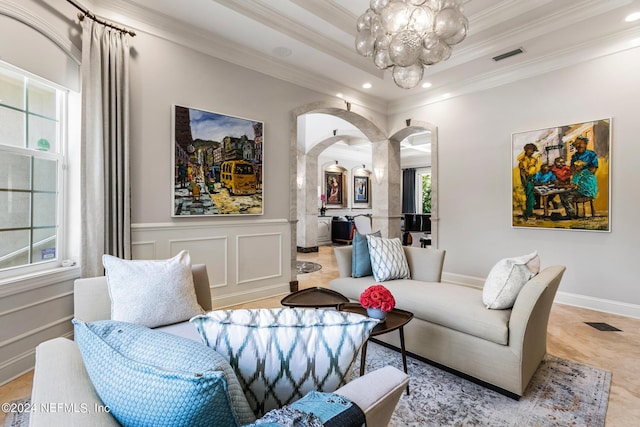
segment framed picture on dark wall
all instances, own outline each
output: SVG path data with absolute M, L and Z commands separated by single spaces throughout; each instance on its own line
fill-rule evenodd
M 325 190 L 327 207 L 343 207 L 344 203 L 344 176 L 343 172 L 325 171 Z
M 369 176 L 354 176 L 354 187 L 353 185 L 354 203 L 357 204 L 369 204 Z
M 519 227 L 595 231 L 610 231 L 611 118 L 608 118 L 517 133 L 512 134 L 512 226 Z
M 263 122 L 226 115 L 193 108 L 175 105 L 172 112 L 172 171 L 173 175 L 172 204 L 172 216 L 178 217 L 233 215 L 263 215 Z

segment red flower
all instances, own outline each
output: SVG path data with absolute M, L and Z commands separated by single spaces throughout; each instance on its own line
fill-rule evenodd
M 369 287 L 361 294 L 359 301 L 363 308 L 376 308 L 380 309 L 384 312 L 390 312 L 395 306 L 395 300 L 390 291 L 381 285 L 377 284 Z

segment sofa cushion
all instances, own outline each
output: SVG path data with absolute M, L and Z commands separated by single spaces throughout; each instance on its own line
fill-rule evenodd
M 397 279 L 402 279 L 411 278 L 406 256 L 399 238 L 389 239 L 367 235 L 368 242 L 373 274 L 374 278 L 379 282 Z
M 396 307 L 412 312 L 416 319 L 420 319 L 503 345 L 508 345 L 509 333 L 508 326 L 511 310 L 487 310 L 482 301 L 482 291 L 476 288 L 448 283 L 432 282 L 424 282 L 404 279 L 385 282 L 385 286 L 393 295 L 396 301 Z M 330 288 L 341 293 L 351 300 L 358 300 L 360 294 L 375 282 L 372 276 L 361 278 L 342 278 L 331 280 Z
M 114 321 L 100 321 L 89 323 L 73 320 L 75 337 L 91 381 L 104 404 L 109 407 L 111 414 L 123 425 L 139 425 L 172 426 L 186 425 L 235 426 L 250 423 L 255 420 L 233 371 L 226 360 L 210 348 L 188 339 L 175 336 L 134 324 Z
M 483 301 L 487 308 L 492 309 L 507 309 L 513 306 L 520 291 L 525 284 L 529 280 L 539 272 L 540 268 L 540 261 L 536 251 L 530 254 L 518 257 L 502 259 L 496 263 L 489 273 L 484 285 L 482 297 Z
M 125 260 L 109 255 L 104 255 L 103 259 L 111 302 L 111 319 L 119 321 L 134 323 L 149 327 L 155 327 L 185 321 L 196 315 L 204 312 L 197 301 L 193 280 L 190 257 L 188 251 L 181 251 L 177 256 L 167 260 Z
M 366 236 L 356 231 L 353 238 L 352 245 L 352 276 L 357 278 L 358 277 L 370 276 L 373 274 L 368 242 Z M 373 236 L 381 237 L 380 231 L 369 234 Z
M 278 309 L 257 309 L 221 310 L 194 317 L 191 321 L 195 323 L 205 343 L 227 358 L 236 372 L 250 405 L 258 417 L 269 411 L 295 401 L 311 391 L 333 392 L 348 381 L 352 365 L 361 346 L 368 337 L 377 321 L 357 314 L 326 310 L 282 308 Z

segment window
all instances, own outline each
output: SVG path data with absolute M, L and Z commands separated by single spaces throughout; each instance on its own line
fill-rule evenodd
M 51 267 L 61 255 L 62 193 L 62 183 L 64 159 L 64 125 L 67 96 L 66 92 L 54 85 L 0 61 L 0 272 L 21 268 L 20 273 Z

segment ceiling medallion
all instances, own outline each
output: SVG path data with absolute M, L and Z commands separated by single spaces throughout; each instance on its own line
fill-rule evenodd
M 400 87 L 407 89 L 415 87 L 423 77 L 424 67 L 449 59 L 451 52 L 451 46 L 460 43 L 468 35 L 468 20 L 463 14 L 463 0 L 370 0 L 370 8 L 357 19 L 356 51 L 366 57 L 372 57 L 376 67 L 380 69 L 392 68 L 393 81 Z

